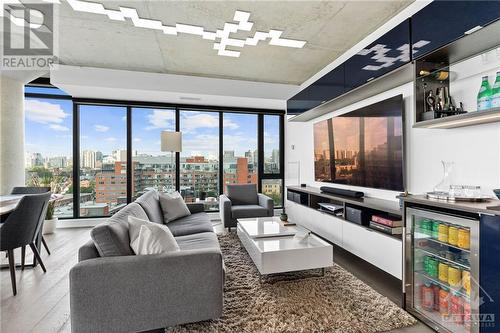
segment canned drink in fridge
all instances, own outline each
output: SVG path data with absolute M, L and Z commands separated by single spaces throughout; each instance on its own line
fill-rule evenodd
M 458 243 L 457 241 L 458 247 L 465 249 L 470 249 L 470 230 L 465 228 L 460 228 L 458 231 Z
M 454 246 L 458 246 L 458 228 L 455 226 L 449 226 L 448 231 L 448 242 L 449 244 Z
M 428 275 L 434 278 L 438 278 L 438 264 L 439 264 L 438 260 L 435 259 L 431 257 L 428 260 Z
M 454 323 L 458 325 L 462 325 L 464 321 L 463 320 L 464 313 L 463 304 L 463 299 L 457 292 L 453 292 L 449 302 L 449 312 L 450 318 Z
M 432 234 L 432 227 L 431 220 L 427 219 L 423 219 L 420 224 L 421 232 L 429 236 L 433 235 Z
M 462 286 L 466 292 L 468 296 L 470 296 L 471 290 L 471 283 L 470 272 L 466 270 L 463 270 L 462 273 Z
M 426 283 L 421 287 L 422 299 L 422 303 L 421 301 L 422 308 L 428 311 L 433 311 L 434 307 L 434 293 L 433 288 L 432 288 L 430 283 Z
M 463 321 L 463 325 L 465 332 L 470 332 L 471 330 L 472 323 L 471 322 L 472 318 L 471 317 L 471 307 L 470 303 L 467 299 L 463 298 L 463 314 L 464 312 Z
M 448 235 L 449 231 L 448 229 L 448 225 L 444 223 L 440 223 L 439 227 L 438 228 L 438 240 L 442 242 L 447 243 L 448 241 Z
M 449 266 L 448 273 L 448 284 L 453 287 L 459 287 L 461 286 L 462 274 L 461 270 L 458 267 L 454 266 Z
M 448 275 L 449 265 L 444 262 L 439 262 L 438 267 L 438 276 L 439 280 L 443 282 L 448 283 Z
M 439 311 L 439 295 L 440 287 L 438 284 L 434 283 L 432 284 L 432 288 L 434 296 L 434 306 L 433 310 L 435 311 Z
M 438 239 L 439 237 L 439 228 L 440 222 L 436 221 L 437 220 L 433 220 L 431 221 L 432 229 L 432 238 L 434 239 Z
M 448 317 L 449 311 L 449 289 L 444 287 L 440 289 L 439 296 L 439 311 L 442 317 Z

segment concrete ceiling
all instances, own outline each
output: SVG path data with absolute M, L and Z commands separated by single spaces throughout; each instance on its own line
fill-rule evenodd
M 308 41 L 303 49 L 273 46 L 264 41 L 255 46 L 244 46 L 239 58 L 219 56 L 213 48 L 213 41 L 205 40 L 198 36 L 180 34 L 176 36 L 166 35 L 159 31 L 135 27 L 130 21 L 114 21 L 103 15 L 89 13 L 75 12 L 65 1 L 61 1 L 59 25 L 59 46 L 61 63 L 67 65 L 126 70 L 146 72 L 176 74 L 299 85 L 309 78 L 410 4 L 411 0 L 365 1 L 241 1 L 237 2 L 215 1 L 127 1 L 100 1 L 108 9 L 117 9 L 121 6 L 136 8 L 140 17 L 161 20 L 166 26 L 181 23 L 203 26 L 206 30 L 213 31 L 223 28 L 225 22 L 232 22 L 235 10 L 251 12 L 250 21 L 255 23 L 250 33 L 238 32 L 230 37 L 241 38 L 252 36 L 256 30 L 265 31 L 276 29 L 284 31 L 282 37 Z

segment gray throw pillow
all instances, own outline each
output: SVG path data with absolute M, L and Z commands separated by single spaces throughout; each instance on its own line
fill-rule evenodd
M 126 223 L 116 222 L 106 222 L 94 227 L 90 232 L 91 239 L 93 240 L 98 252 L 101 257 L 133 255 L 134 254 L 130 246 L 128 227 Z
M 187 206 L 182 197 L 178 192 L 175 192 L 171 194 L 160 193 L 159 197 L 160 205 L 162 209 L 164 218 L 164 223 L 166 224 L 179 218 L 191 215 L 191 214 Z

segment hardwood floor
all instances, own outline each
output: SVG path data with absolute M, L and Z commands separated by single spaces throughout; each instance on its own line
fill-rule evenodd
M 0 316 L 1 320 L 0 333 L 14 333 L 35 332 L 40 333 L 51 332 L 70 332 L 69 283 L 68 275 L 70 268 L 77 263 L 77 251 L 80 246 L 90 239 L 89 232 L 91 228 L 73 228 L 71 229 L 58 229 L 53 235 L 46 235 L 46 240 L 52 253 L 50 257 L 42 248 L 42 256 L 48 273 L 43 273 L 41 267 L 29 268 L 22 271 L 18 268 L 16 274 L 18 293 L 16 297 L 12 296 L 9 269 L 0 270 L 1 284 L 1 307 Z M 336 250 L 335 261 L 362 279 L 376 290 L 397 302 L 397 297 L 394 293 L 393 283 L 389 282 L 365 265 L 359 263 L 347 254 Z M 420 323 L 412 327 L 394 331 L 390 333 L 422 333 L 433 332 L 430 328 Z M 218 233 L 223 231 L 222 225 L 214 221 L 214 228 Z M 27 253 L 27 263 L 32 262 L 32 253 L 28 248 Z M 16 253 L 16 262 L 20 262 L 20 249 Z M 2 254 L 1 263 L 7 262 L 7 258 Z
M 77 261 L 77 249 L 89 239 L 89 228 L 74 228 L 70 229 L 59 229 L 53 234 L 44 236 L 52 253 L 50 257 L 43 248 L 41 255 L 48 272 L 44 274 L 40 266 L 33 268 L 27 268 L 23 271 L 16 269 L 17 295 L 13 297 L 10 277 L 8 268 L 0 271 L 1 281 L 1 322 L 0 331 L 4 333 L 43 332 L 70 332 L 69 311 L 69 283 L 68 274 L 70 269 Z M 27 264 L 32 262 L 32 251 L 27 248 Z M 20 248 L 16 252 L 16 262 L 20 262 Z M 6 260 L 2 252 L 2 263 Z

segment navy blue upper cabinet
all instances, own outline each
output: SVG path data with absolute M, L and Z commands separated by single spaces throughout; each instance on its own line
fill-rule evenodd
M 406 20 L 394 28 L 345 62 L 345 69 L 346 89 L 350 90 L 358 87 L 409 62 L 410 60 L 410 20 Z
M 287 101 L 287 110 L 288 114 L 299 114 L 315 107 L 323 103 L 339 96 L 345 92 L 344 75 L 344 65 L 342 64 L 322 77 L 312 84 Z
M 335 69 L 287 101 L 288 114 L 299 114 L 341 95 L 389 72 L 394 70 L 410 61 L 410 43 L 413 50 L 413 59 L 418 58 L 451 42 L 463 36 L 465 32 L 469 31 L 477 26 L 484 26 L 495 21 L 500 18 L 500 1 L 444 1 L 438 0 L 431 3 L 418 12 L 409 19 L 400 24 L 369 45 Z
M 412 16 L 412 39 L 415 59 L 425 54 L 443 46 L 463 36 L 465 32 L 469 31 L 477 26 L 484 26 L 500 18 L 500 1 L 434 1 Z

